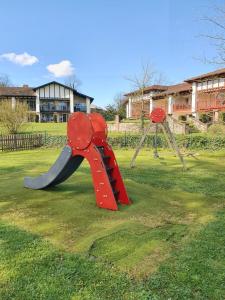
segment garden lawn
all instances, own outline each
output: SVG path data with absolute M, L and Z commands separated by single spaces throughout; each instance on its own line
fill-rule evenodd
M 67 129 L 67 123 L 41 123 L 29 122 L 22 127 L 19 133 L 46 133 L 49 135 L 56 135 L 61 136 L 66 135 Z M 125 133 L 123 132 L 109 132 L 109 136 L 114 137 L 120 136 L 124 136 Z M 5 129 L 0 125 L 0 134 L 7 134 Z
M 26 132 L 31 133 L 46 133 L 50 135 L 66 135 L 67 125 L 67 123 L 27 123 L 22 130 L 25 134 Z
M 60 150 L 50 149 L 7 153 L 0 153 L 0 299 L 127 299 L 225 299 L 225 231 L 225 152 L 200 152 L 194 157 L 186 158 L 189 171 L 183 172 L 178 160 L 167 151 L 160 152 L 160 159 L 153 159 L 153 153 L 144 149 L 137 159 L 136 168 L 130 170 L 129 165 L 133 150 L 118 150 L 116 153 L 128 192 L 133 202 L 132 206 L 120 206 L 120 211 L 114 212 L 97 208 L 89 169 L 86 163 L 65 183 L 45 191 L 34 191 L 23 188 L 23 177 L 37 175 L 46 171 L 58 156 Z

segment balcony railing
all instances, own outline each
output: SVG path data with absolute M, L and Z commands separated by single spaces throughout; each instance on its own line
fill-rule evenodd
M 207 111 L 214 110 L 219 109 L 217 110 L 225 109 L 225 100 L 212 99 L 210 100 L 202 100 L 197 102 L 197 111 Z
M 46 106 L 40 106 L 40 111 L 43 112 L 61 112 L 66 111 L 64 112 L 69 112 L 70 110 L 69 105 L 68 107 L 62 106 L 46 107 L 48 106 L 44 107 Z
M 191 105 L 189 104 L 174 104 L 173 107 L 173 111 L 176 112 L 184 112 L 191 111 Z

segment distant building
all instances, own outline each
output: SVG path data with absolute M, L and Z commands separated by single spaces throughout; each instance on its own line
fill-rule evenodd
M 155 107 L 162 107 L 167 113 L 175 118 L 183 117 L 185 118 L 189 116 L 198 119 L 201 114 L 207 114 L 211 117 L 212 121 L 218 121 L 218 112 L 225 112 L 225 68 L 218 70 L 188 79 L 181 83 L 174 85 L 167 86 L 161 85 L 153 85 L 145 88 L 143 100 L 137 96 L 137 91 L 132 92 L 125 95 L 126 97 L 125 103 L 126 107 L 126 114 L 127 118 L 140 118 L 142 109 L 147 116 Z
M 22 87 L 0 87 L 0 101 L 4 99 L 9 99 L 12 103 L 12 107 L 15 106 L 17 101 L 22 102 L 26 102 L 28 105 L 30 115 L 33 115 L 36 121 L 41 122 L 67 122 L 69 115 L 75 111 L 90 112 L 90 108 L 93 98 L 84 94 L 80 93 L 76 90 L 68 86 L 62 84 L 55 81 L 53 81 L 34 88 L 29 87 L 27 84 Z
M 102 107 L 96 105 L 92 103 L 90 107 L 92 112 L 102 112 L 106 111 L 106 109 Z

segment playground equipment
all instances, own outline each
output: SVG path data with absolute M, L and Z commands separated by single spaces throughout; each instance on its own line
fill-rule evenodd
M 26 177 L 24 180 L 24 187 L 32 189 L 45 189 L 61 183 L 71 176 L 78 168 L 85 157 L 88 160 L 91 170 L 95 193 L 97 206 L 107 209 L 114 210 L 118 210 L 117 202 L 127 205 L 131 204 L 126 191 L 115 156 L 111 148 L 107 142 L 107 125 L 103 117 L 97 113 L 86 114 L 81 112 L 75 112 L 69 118 L 67 126 L 67 144 L 63 149 L 59 157 L 47 173 L 35 178 Z
M 155 131 L 154 152 L 154 157 L 157 158 L 159 157 L 157 149 L 157 137 L 158 125 L 161 126 L 163 132 L 167 142 L 170 148 L 174 151 L 176 156 L 179 157 L 180 160 L 184 170 L 186 170 L 186 165 L 183 157 L 178 147 L 174 136 L 166 120 L 166 114 L 164 110 L 160 108 L 156 108 L 150 113 L 149 118 L 151 122 L 151 123 L 147 126 L 138 146 L 137 147 L 130 164 L 131 167 L 134 167 L 136 158 L 143 145 L 144 142 L 152 126 L 152 124 L 155 124 Z

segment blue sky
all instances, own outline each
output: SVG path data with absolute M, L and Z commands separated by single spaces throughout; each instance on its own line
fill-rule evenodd
M 131 87 L 129 82 L 125 78 L 138 73 L 142 63 L 151 63 L 156 71 L 162 72 L 171 83 L 176 83 L 190 77 L 216 69 L 216 66 L 205 64 L 199 59 L 205 55 L 214 56 L 214 48 L 210 46 L 209 41 L 198 36 L 203 33 L 208 33 L 212 32 L 212 26 L 200 20 L 203 15 L 212 15 L 214 5 L 222 5 L 225 1 L 191 0 L 187 1 L 171 0 L 75 0 L 47 0 L 32 1 L 34 0 L 6 1 L 0 0 L 0 9 L 1 13 L 0 24 L 0 73 L 5 73 L 9 75 L 14 85 L 21 85 L 27 83 L 32 86 L 36 86 L 51 80 L 56 80 L 64 83 L 67 78 L 62 76 L 74 72 L 81 81 L 80 91 L 94 97 L 96 104 L 104 106 L 112 101 L 116 93 L 129 91 Z M 26 52 L 29 56 L 16 56 Z

